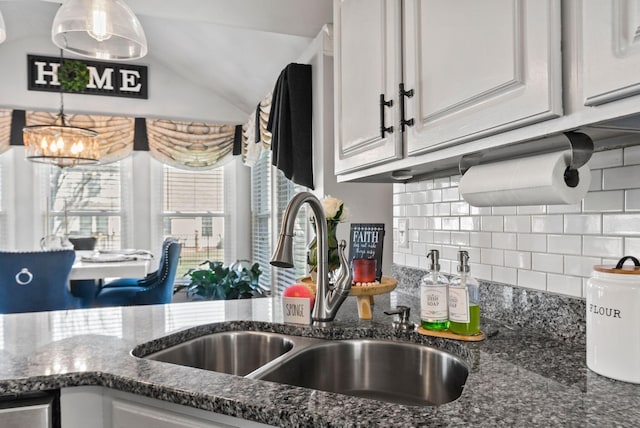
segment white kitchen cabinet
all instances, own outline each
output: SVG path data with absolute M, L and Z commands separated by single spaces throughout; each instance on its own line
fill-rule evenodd
M 596 106 L 640 93 L 640 0 L 588 0 L 577 2 L 578 30 L 581 61 L 579 65 L 582 76 L 583 100 L 585 106 Z
M 408 154 L 415 155 L 444 146 L 462 142 L 560 116 L 562 112 L 561 21 L 560 1 L 555 0 L 461 0 L 404 0 L 404 83 L 406 90 L 413 90 L 413 97 L 406 99 L 406 120 L 413 119 L 413 126 L 406 128 L 406 143 Z
M 100 387 L 76 387 L 62 389 L 60 401 L 61 425 L 65 428 L 174 428 L 231 428 L 235 427 L 252 428 L 268 428 L 268 425 L 194 408 Z
M 401 134 L 398 130 L 398 84 L 400 80 L 400 42 L 401 2 L 397 0 L 334 0 L 334 36 L 339 42 L 334 47 L 335 123 L 335 174 L 357 170 L 401 158 L 403 154 Z M 381 105 L 381 97 L 390 105 Z M 383 124 L 381 113 L 385 116 Z

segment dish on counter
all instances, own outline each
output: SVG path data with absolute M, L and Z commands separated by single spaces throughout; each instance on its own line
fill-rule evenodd
M 95 254 L 97 255 L 83 256 L 81 257 L 81 261 L 86 262 L 103 263 L 132 261 L 138 259 L 135 257 L 129 256 L 122 254 Z

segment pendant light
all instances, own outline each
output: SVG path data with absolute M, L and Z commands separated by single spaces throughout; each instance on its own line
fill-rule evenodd
M 52 39 L 54 44 L 60 48 L 72 53 L 91 58 L 107 60 L 127 60 L 143 58 L 147 53 L 147 43 L 144 31 L 137 17 L 125 2 L 121 0 L 66 0 L 59 9 L 54 19 L 52 27 Z
M 6 39 L 6 28 L 2 13 L 0 12 L 0 43 L 3 43 Z
M 25 148 L 25 157 L 31 161 L 56 165 L 61 168 L 79 165 L 93 164 L 99 162 L 99 144 L 97 140 L 98 133 L 94 130 L 72 126 L 68 124 L 64 111 L 63 94 L 62 85 L 60 85 L 60 110 L 55 121 L 49 125 L 31 125 L 23 128 L 23 141 Z M 63 65 L 62 49 L 60 64 Z

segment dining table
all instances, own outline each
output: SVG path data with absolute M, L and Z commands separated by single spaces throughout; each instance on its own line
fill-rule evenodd
M 98 253 L 91 251 L 76 251 L 76 259 L 73 265 L 69 279 L 72 280 L 83 280 L 90 279 L 101 280 L 105 278 L 144 278 L 150 271 L 153 258 L 148 254 L 136 254 Z

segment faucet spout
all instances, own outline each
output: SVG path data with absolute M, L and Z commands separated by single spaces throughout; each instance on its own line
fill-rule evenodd
M 339 308 L 348 295 L 351 287 L 352 277 L 350 269 L 344 253 L 346 243 L 342 241 L 339 248 L 340 266 L 340 271 L 334 287 L 330 289 L 328 271 L 328 235 L 327 224 L 322 203 L 311 192 L 300 192 L 293 197 L 285 210 L 282 222 L 282 227 L 276 248 L 272 257 L 271 264 L 277 267 L 289 268 L 293 267 L 293 249 L 292 240 L 294 233 L 295 218 L 304 203 L 309 204 L 313 213 L 318 245 L 317 251 L 318 255 L 316 294 L 315 304 L 312 313 L 312 319 L 315 324 L 321 325 L 333 320 Z

